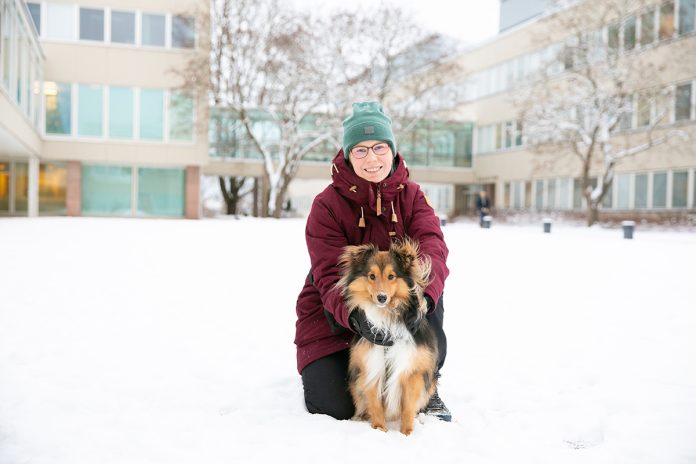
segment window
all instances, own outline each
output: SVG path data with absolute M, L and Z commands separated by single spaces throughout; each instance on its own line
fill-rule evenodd
M 51 214 L 65 214 L 66 208 L 66 200 L 67 170 L 65 165 L 61 163 L 41 163 L 39 167 L 39 212 Z
M 676 86 L 675 99 L 675 121 L 691 119 L 691 107 L 692 87 L 691 83 Z
M 15 174 L 14 203 L 15 213 L 28 212 L 28 163 L 24 162 L 14 162 L 15 169 L 14 176 Z
M 547 209 L 552 210 L 556 209 L 556 184 L 557 180 L 555 179 L 548 180 L 547 205 Z
M 499 150 L 504 147 L 503 146 L 504 140 L 503 133 L 504 129 L 502 123 L 497 123 L 499 124 L 495 124 L 495 150 Z
M 112 11 L 111 16 L 111 42 L 116 43 L 131 44 L 135 44 L 135 14 L 131 12 Z
M 667 188 L 667 173 L 653 173 L 653 208 L 666 208 Z
M 163 47 L 165 44 L 165 16 L 163 15 L 142 13 L 142 45 Z
M 79 136 L 102 136 L 102 86 L 82 85 L 78 85 L 78 114 L 77 131 Z
M 535 184 L 535 206 L 537 210 L 541 210 L 543 208 L 544 186 L 544 180 L 537 180 Z
M 70 40 L 74 39 L 74 10 L 73 5 L 48 3 L 46 5 L 47 10 L 46 15 L 47 28 L 46 35 L 49 39 L 53 39 Z
M 605 208 L 612 208 L 613 206 L 613 183 L 608 186 L 608 187 L 603 197 L 602 202 L 602 207 Z M 596 180 L 595 182 L 594 186 L 595 184 L 596 186 Z
M 621 114 L 619 118 L 619 130 L 630 130 L 633 126 L 633 98 L 630 96 L 625 98 L 624 105 L 624 110 Z
M 185 204 L 185 173 L 183 169 L 168 169 L 138 168 L 138 215 L 175 216 L 183 216 Z
M 80 8 L 80 40 L 104 41 L 104 14 L 103 10 L 86 8 Z
M 16 42 L 12 39 L 13 35 L 12 28 L 13 23 L 12 20 L 13 15 L 10 12 L 10 7 L 14 4 L 5 2 L 4 5 L 0 3 L 0 8 L 5 8 L 0 11 L 3 14 L 0 17 L 0 31 L 2 43 L 0 45 L 0 58 L 2 61 L 2 82 L 7 90 L 9 89 L 12 78 L 11 75 L 11 68 L 10 57 L 12 53 L 12 47 L 14 47 Z
M 514 184 L 514 208 L 518 210 L 522 208 L 522 195 L 523 181 L 515 181 Z
M 641 34 L 640 45 L 645 46 L 651 44 L 655 38 L 655 23 L 654 19 L 655 15 L 655 10 L 651 10 L 641 15 Z
M 194 48 L 195 42 L 195 36 L 194 19 L 186 16 L 174 15 L 172 18 L 172 47 L 183 48 Z
M 559 209 L 566 210 L 570 207 L 569 203 L 572 183 L 570 178 L 562 178 L 559 182 L 559 206 L 558 204 Z
M 26 4 L 33 22 L 35 29 L 40 36 L 41 31 L 40 27 L 41 23 L 41 4 L 39 3 L 27 2 Z
M 583 191 L 582 190 L 582 182 L 579 178 L 573 180 L 573 209 L 580 209 L 582 206 Z
M 675 28 L 674 19 L 674 5 L 673 1 L 668 1 L 663 4 L 660 8 L 659 33 L 659 39 L 664 40 L 672 38 L 674 34 Z
M 22 109 L 24 113 L 28 115 L 29 77 L 30 44 L 27 36 L 23 33 L 21 33 L 18 38 L 18 53 L 16 57 L 17 59 L 17 89 L 16 100 Z
M 171 95 L 169 113 L 169 124 L 170 128 L 169 136 L 171 140 L 186 141 L 193 141 L 193 126 L 194 100 L 188 93 L 177 91 L 173 91 Z
M 508 121 L 504 123 L 505 125 L 505 148 L 509 148 L 513 146 L 514 142 L 514 121 Z
M 672 208 L 684 208 L 687 206 L 688 184 L 688 172 L 684 171 L 685 172 L 674 172 L 672 180 Z
M 150 89 L 142 89 L 140 95 L 140 139 L 163 140 L 163 124 L 164 102 L 164 94 L 162 90 Z
M 83 214 L 110 215 L 131 215 L 131 167 L 92 165 L 83 165 L 81 176 L 81 205 Z
M 636 34 L 636 20 L 635 16 L 631 16 L 625 20 L 624 25 L 624 49 L 628 51 L 635 49 L 636 42 L 635 38 Z
M 629 209 L 630 187 L 630 174 L 621 174 L 616 177 L 617 191 L 618 195 L 617 202 L 617 209 Z
M 31 94 L 32 104 L 32 113 L 33 117 L 32 120 L 34 127 L 38 130 L 40 130 L 41 116 L 41 108 L 42 104 L 41 97 L 41 87 L 43 78 L 42 75 L 42 67 L 38 56 L 34 56 L 32 71 L 32 81 L 33 81 Z
M 0 162 L 0 212 L 5 213 L 9 212 L 10 208 L 10 183 L 11 171 L 9 162 Z
M 647 208 L 648 188 L 648 174 L 636 174 L 634 182 L 635 186 L 634 191 L 634 207 L 640 209 Z
M 133 139 L 133 115 L 134 109 L 133 96 L 133 92 L 132 88 L 112 87 L 109 90 L 109 134 L 110 138 Z
M 696 0 L 679 0 L 679 29 L 678 31 L 680 35 L 689 33 L 695 31 L 696 9 Z
M 47 134 L 71 135 L 71 85 L 66 83 L 44 82 L 45 106 L 45 121 L 46 125 L 45 130 Z
M 566 44 L 563 49 L 562 55 L 563 67 L 564 70 L 571 70 L 574 65 L 575 46 L 571 44 Z
M 645 96 L 639 96 L 637 100 L 637 127 L 643 127 L 649 125 L 651 121 L 651 109 L 650 100 Z
M 619 24 L 612 24 L 608 26 L 607 32 L 608 42 L 608 47 L 616 52 L 619 48 Z

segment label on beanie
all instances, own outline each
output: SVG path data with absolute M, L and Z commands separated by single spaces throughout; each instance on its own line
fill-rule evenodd
M 364 134 L 373 134 L 375 133 L 375 129 L 374 126 L 366 126 L 364 129 Z

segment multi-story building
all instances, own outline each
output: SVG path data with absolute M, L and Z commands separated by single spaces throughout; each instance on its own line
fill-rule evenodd
M 188 0 L 112 1 L 106 0 L 26 2 L 15 0 L 0 0 L 0 204 L 0 215 L 35 215 L 40 214 L 199 217 L 200 167 L 208 160 L 205 101 L 179 88 L 182 82 L 178 75 L 192 54 L 204 52 L 207 47 L 196 28 L 192 10 L 199 3 Z
M 85 5 L 66 1 L 29 2 L 0 0 L 0 214 L 45 214 L 198 217 L 200 175 L 262 176 L 262 163 L 240 136 L 221 149 L 216 135 L 209 146 L 206 102 L 178 90 L 179 80 L 173 70 L 182 68 L 192 53 L 205 52 L 205 41 L 189 17 L 194 0 L 136 2 L 95 0 Z M 514 97 L 542 65 L 555 57 L 571 34 L 550 26 L 575 10 L 549 11 L 538 4 L 506 0 L 501 9 L 501 32 L 494 38 L 458 53 L 451 59 L 461 61 L 465 73 L 453 77 L 443 98 L 456 98 L 456 108 L 406 134 L 396 134 L 400 149 L 409 162 L 412 178 L 426 186 L 440 213 L 457 214 L 472 210 L 476 191 L 486 188 L 498 211 L 583 211 L 584 199 L 580 189 L 580 165 L 567 154 L 559 154 L 560 163 L 542 163 L 528 146 Z M 696 202 L 696 0 L 654 0 L 595 32 L 604 42 L 613 43 L 627 58 L 640 57 L 663 64 L 655 85 L 668 90 L 668 114 L 659 130 L 678 129 L 689 136 L 628 158 L 617 166 L 613 187 L 603 202 L 603 213 L 618 216 L 674 216 L 694 211 Z M 306 213 L 312 197 L 327 184 L 332 147 L 326 146 L 308 156 L 290 189 L 293 206 Z M 639 100 L 635 112 L 621 124 L 621 135 L 645 133 L 645 115 L 655 113 L 655 108 L 642 108 Z M 412 73 L 438 72 L 423 65 Z M 559 62 L 556 73 L 562 77 L 566 63 Z M 234 121 L 225 121 L 226 130 L 234 132 Z
M 548 12 L 509 29 L 494 38 L 467 51 L 460 58 L 468 71 L 466 77 L 457 83 L 465 88 L 463 101 L 454 115 L 475 122 L 474 153 L 475 187 L 487 189 L 499 210 L 569 211 L 582 209 L 585 202 L 580 190 L 581 165 L 572 154 L 558 153 L 559 162 L 543 163 L 535 152 L 527 147 L 527 140 L 519 119 L 520 109 L 514 97 L 529 81 L 542 65 L 553 62 L 564 42 L 575 38 L 555 27 L 566 15 L 575 14 L 573 7 L 559 12 Z M 696 0 L 652 1 L 622 18 L 616 18 L 600 31 L 592 31 L 603 41 L 617 47 L 627 60 L 639 57 L 661 64 L 658 79 L 651 84 L 665 88 L 667 113 L 658 130 L 678 129 L 689 138 L 679 138 L 623 160 L 617 167 L 612 188 L 603 200 L 603 215 L 643 217 L 677 216 L 696 208 L 695 174 L 696 170 Z M 634 101 L 638 108 L 622 123 L 618 138 L 627 135 L 638 137 L 644 133 L 651 114 L 656 114 L 656 108 L 640 108 L 641 102 Z M 558 62 L 555 72 L 560 79 L 568 63 Z M 590 172 L 591 177 L 598 175 L 600 166 Z

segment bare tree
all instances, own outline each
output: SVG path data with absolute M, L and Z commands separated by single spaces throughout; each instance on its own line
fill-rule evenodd
M 582 194 L 587 204 L 587 222 L 590 226 L 598 221 L 600 206 L 612 183 L 616 166 L 624 159 L 646 151 L 675 137 L 685 137 L 683 132 L 663 129 L 670 106 L 666 103 L 670 98 L 668 88 L 657 85 L 663 64 L 652 61 L 642 54 L 626 53 L 636 48 L 635 19 L 647 2 L 636 0 L 607 0 L 602 2 L 583 1 L 558 14 L 550 23 L 568 34 L 540 75 L 534 76 L 532 84 L 518 94 L 517 102 L 528 146 L 537 153 L 548 155 L 546 159 L 559 158 L 561 153 L 572 153 L 579 163 Z M 598 174 L 596 185 L 591 184 L 592 173 Z M 634 118 L 641 131 L 632 131 Z
M 263 164 L 261 215 L 280 217 L 288 187 L 297 172 L 300 162 L 306 155 L 328 145 L 338 148 L 342 118 L 349 112 L 352 101 L 371 98 L 395 102 L 392 111 L 398 125 L 407 115 L 411 123 L 435 107 L 424 103 L 426 94 L 439 84 L 435 77 L 408 80 L 407 70 L 414 65 L 414 59 L 405 60 L 402 52 L 424 37 L 414 22 L 396 9 L 384 6 L 379 11 L 361 12 L 342 11 L 327 17 L 292 10 L 277 0 L 213 0 L 209 18 L 201 18 L 199 23 L 211 30 L 209 64 L 198 57 L 191 60 L 185 72 L 185 78 L 189 85 L 203 87 L 210 96 L 210 103 L 217 111 L 226 111 L 238 120 L 253 151 L 261 156 Z

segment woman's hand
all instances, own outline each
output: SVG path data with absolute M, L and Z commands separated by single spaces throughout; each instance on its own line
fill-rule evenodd
M 357 309 L 352 311 L 348 319 L 351 327 L 355 332 L 367 340 L 375 344 L 385 346 L 392 346 L 394 343 L 388 331 L 378 330 L 367 320 L 364 311 Z

